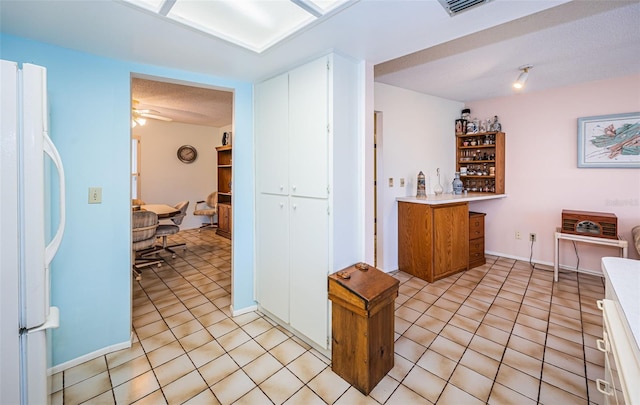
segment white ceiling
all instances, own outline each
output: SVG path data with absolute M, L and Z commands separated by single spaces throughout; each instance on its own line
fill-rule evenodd
M 629 75 L 640 72 L 640 2 L 604 1 L 575 1 L 460 38 L 375 66 L 376 81 L 458 101 L 469 101 L 509 95 L 519 93 L 511 85 L 518 75 L 520 65 L 533 65 L 524 91 L 535 91 L 584 82 Z
M 436 0 L 362 0 L 324 21 L 259 54 L 247 50 L 154 16 L 119 1 L 105 0 L 66 0 L 48 1 L 1 0 L 0 5 L 0 29 L 5 33 L 112 58 L 168 67 L 239 80 L 255 82 L 275 75 L 332 50 L 365 60 L 375 66 L 376 81 L 382 82 L 454 100 L 467 101 L 513 94 L 510 84 L 517 76 L 519 65 L 534 64 L 524 91 L 528 92 L 580 82 L 617 77 L 640 72 L 640 3 L 636 0 L 497 0 L 450 18 Z
M 151 110 L 153 114 L 169 118 L 176 122 L 186 123 L 196 125 L 216 127 L 223 127 L 232 124 L 233 110 L 233 92 L 224 91 L 200 87 L 194 87 L 166 82 L 162 82 L 140 78 L 133 78 L 131 86 L 132 98 L 135 102 L 133 107 L 140 110 Z

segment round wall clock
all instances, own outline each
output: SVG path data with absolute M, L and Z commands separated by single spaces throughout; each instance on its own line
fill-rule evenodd
M 184 145 L 179 148 L 177 152 L 177 156 L 179 160 L 185 163 L 191 163 L 195 161 L 197 157 L 197 150 L 192 146 L 188 145 Z

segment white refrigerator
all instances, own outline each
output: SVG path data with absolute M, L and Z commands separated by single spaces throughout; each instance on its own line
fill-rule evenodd
M 21 70 L 16 62 L 1 60 L 0 105 L 0 303 L 0 404 L 48 404 L 51 363 L 50 330 L 59 326 L 59 309 L 50 306 L 50 264 L 61 242 L 65 223 L 64 174 L 60 158 L 48 135 L 48 113 L 46 68 L 24 63 Z M 59 214 L 52 214 L 49 206 L 59 208 Z M 53 194 L 60 201 L 50 202 Z M 51 231 L 52 224 L 58 227 Z

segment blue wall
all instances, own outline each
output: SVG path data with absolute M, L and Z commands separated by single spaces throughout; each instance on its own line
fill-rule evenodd
M 50 134 L 62 157 L 66 176 L 67 225 L 60 249 L 52 265 L 52 305 L 59 306 L 61 316 L 60 327 L 53 332 L 53 364 L 58 365 L 101 349 L 127 341 L 130 337 L 131 281 L 130 250 L 130 74 L 135 73 L 234 89 L 234 199 L 233 308 L 238 311 L 253 305 L 253 245 L 254 197 L 252 84 L 199 74 L 105 58 L 7 35 L 0 34 L 0 58 L 23 63 L 33 63 L 47 68 L 50 112 Z M 92 186 L 103 187 L 103 204 L 88 204 L 88 189 Z

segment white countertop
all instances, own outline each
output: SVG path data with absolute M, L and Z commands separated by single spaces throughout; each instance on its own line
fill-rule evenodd
M 619 304 L 623 311 L 632 334 L 636 341 L 636 345 L 640 346 L 640 260 L 627 259 L 616 257 L 604 257 L 602 260 L 602 267 L 605 277 L 612 285 Z
M 438 195 L 427 195 L 427 199 L 419 199 L 414 196 L 412 197 L 398 197 L 395 199 L 399 202 L 405 202 L 423 204 L 433 205 L 454 203 L 463 202 L 479 201 L 497 199 L 508 197 L 507 194 L 499 194 L 475 192 L 470 192 L 466 194 L 455 195 L 450 193 L 445 193 Z

